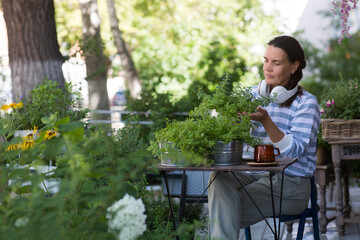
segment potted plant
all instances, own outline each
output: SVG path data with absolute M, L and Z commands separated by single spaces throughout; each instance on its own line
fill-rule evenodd
M 360 83 L 359 79 L 343 80 L 340 74 L 340 80 L 334 83 L 322 93 L 321 99 L 322 99 L 321 105 L 322 131 L 322 137 L 325 141 L 336 140 L 360 139 L 360 91 L 359 89 Z
M 321 95 L 322 100 L 320 104 L 321 108 L 321 128 L 319 131 L 318 140 L 317 165 L 331 162 L 331 148 L 328 142 L 332 140 L 339 140 L 360 139 L 360 94 L 359 87 L 360 83 L 358 79 L 344 80 L 340 74 L 340 80 L 331 84 Z
M 152 150 L 153 154 L 160 158 L 164 157 L 164 153 L 179 151 L 177 156 L 181 156 L 183 161 L 189 164 L 202 165 L 213 164 L 212 158 L 216 153 L 216 148 L 220 145 L 232 144 L 239 145 L 242 154 L 242 142 L 252 146 L 259 143 L 259 139 L 251 136 L 251 130 L 256 126 L 255 122 L 251 121 L 248 115 L 237 116 L 240 112 L 254 112 L 259 105 L 263 106 L 269 103 L 272 99 L 263 97 L 256 99 L 251 93 L 249 88 L 244 87 L 239 84 L 232 86 L 228 78 L 225 78 L 219 85 L 213 95 L 200 93 L 199 96 L 202 100 L 199 106 L 189 113 L 189 118 L 182 122 L 174 121 L 168 123 L 166 127 L 160 130 L 155 133 L 155 140 L 151 144 L 150 150 Z M 158 146 L 166 142 L 172 143 L 171 147 L 163 148 Z

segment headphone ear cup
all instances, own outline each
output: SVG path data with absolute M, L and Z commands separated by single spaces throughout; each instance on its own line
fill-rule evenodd
M 279 104 L 283 103 L 289 98 L 288 95 L 288 91 L 285 87 L 281 86 L 277 86 L 272 89 L 270 96 L 273 97 L 276 95 L 276 99 L 275 97 L 274 102 L 278 103 Z
M 265 97 L 270 95 L 269 94 L 267 90 L 267 85 L 265 81 L 266 80 L 263 80 L 259 83 L 258 88 L 258 92 L 261 96 Z

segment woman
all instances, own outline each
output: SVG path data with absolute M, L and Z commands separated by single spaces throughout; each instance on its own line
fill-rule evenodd
M 255 97 L 270 95 L 275 97 L 275 101 L 265 107 L 258 107 L 256 113 L 250 113 L 251 119 L 260 123 L 259 127 L 253 130 L 252 135 L 260 138 L 264 144 L 272 144 L 281 150 L 280 158 L 295 158 L 299 160 L 285 170 L 283 190 L 282 214 L 293 215 L 302 213 L 307 206 L 310 194 L 310 178 L 316 168 L 316 153 L 317 137 L 320 120 L 320 116 L 317 98 L 297 85 L 303 76 L 302 71 L 306 65 L 304 52 L 297 40 L 289 36 L 280 36 L 271 40 L 268 44 L 264 57 L 263 71 L 266 79 L 251 89 Z M 263 218 L 252 202 L 231 173 L 221 172 L 210 186 L 208 195 L 209 201 L 210 234 L 212 238 L 237 240 L 239 236 L 239 230 L 263 220 Z M 263 172 L 249 173 L 245 172 L 236 172 L 236 176 L 244 185 L 266 218 L 273 216 L 272 208 L 269 172 Z M 281 174 L 275 174 L 272 179 L 276 214 L 279 213 L 279 200 L 281 185 Z M 210 176 L 210 180 L 214 178 L 216 173 L 212 172 Z

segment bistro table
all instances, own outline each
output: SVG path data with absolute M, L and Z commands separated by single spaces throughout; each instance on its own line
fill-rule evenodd
M 284 170 L 298 159 L 294 158 L 276 158 L 276 164 L 272 165 L 249 165 L 248 163 L 252 161 L 251 159 L 244 160 L 242 163 L 236 165 L 222 166 L 168 166 L 159 164 L 155 166 L 161 173 L 163 175 L 167 192 L 174 229 L 176 228 L 176 224 L 174 216 L 173 208 L 171 200 L 171 194 L 169 190 L 169 186 L 167 178 L 167 173 L 174 171 L 183 171 L 183 177 L 186 171 L 212 171 L 217 172 L 215 178 L 210 181 L 209 184 L 202 194 L 204 194 L 211 184 L 216 178 L 220 172 L 231 172 L 235 178 L 243 188 L 248 195 L 251 200 L 266 222 L 272 232 L 273 232 L 275 239 L 280 239 L 280 218 L 278 224 L 278 230 L 277 228 L 275 210 L 273 194 L 272 183 L 271 177 L 270 179 L 272 200 L 273 217 L 274 223 L 274 227 L 271 227 L 266 218 L 262 213 L 260 209 L 256 204 L 250 194 L 246 191 L 246 187 L 241 183 L 234 173 L 234 172 L 239 171 L 266 171 L 270 172 L 270 177 L 276 172 L 282 172 L 282 177 L 279 208 L 279 215 L 281 215 L 282 199 L 283 184 Z M 180 198 L 180 202 L 183 202 L 183 198 L 185 197 L 184 191 L 184 187 L 182 185 Z

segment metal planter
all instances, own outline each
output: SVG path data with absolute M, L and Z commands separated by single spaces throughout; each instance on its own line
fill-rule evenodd
M 226 144 L 222 141 L 217 141 L 215 147 L 213 154 L 209 155 L 210 159 L 214 160 L 214 165 L 217 166 L 221 166 L 236 165 L 242 163 L 243 143 L 243 141 L 233 141 Z

